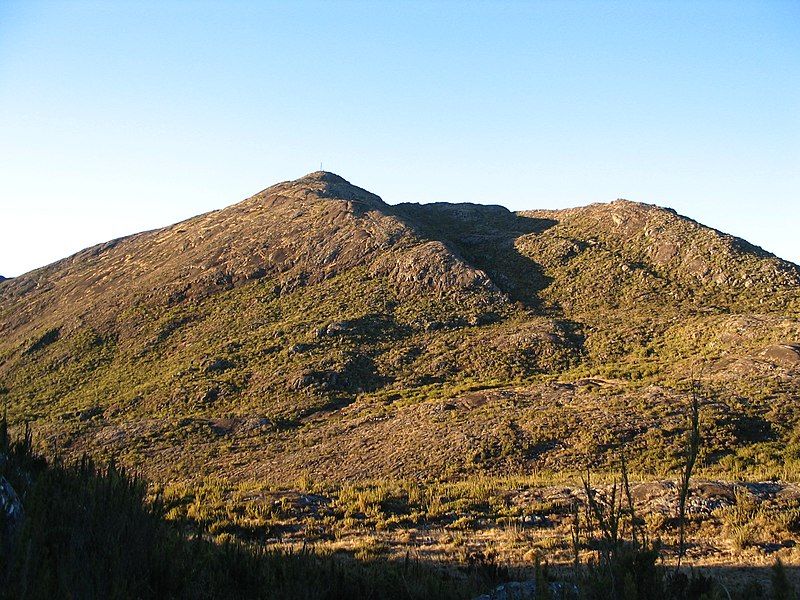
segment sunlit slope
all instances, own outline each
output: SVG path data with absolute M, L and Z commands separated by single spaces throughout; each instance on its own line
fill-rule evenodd
M 755 247 L 659 207 L 622 201 L 567 210 L 512 213 L 501 207 L 466 204 L 390 204 L 330 173 L 321 172 L 271 187 L 238 204 L 161 229 L 112 241 L 0 284 L 0 380 L 11 421 L 33 420 L 41 439 L 66 451 L 113 455 L 158 477 L 194 477 L 213 472 L 221 476 L 289 478 L 308 472 L 327 478 L 398 476 L 431 477 L 537 468 L 576 468 L 588 462 L 602 464 L 620 443 L 643 450 L 635 456 L 641 469 L 666 469 L 675 456 L 689 379 L 698 379 L 707 404 L 705 465 L 727 469 L 748 464 L 754 451 L 780 462 L 794 439 L 800 358 L 800 269 Z

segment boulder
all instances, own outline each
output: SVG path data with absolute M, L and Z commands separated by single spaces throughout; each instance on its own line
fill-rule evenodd
M 353 324 L 347 321 L 340 321 L 331 323 L 326 327 L 325 331 L 325 335 L 332 337 L 345 334 L 353 330 L 354 328 Z
M 763 356 L 773 361 L 787 366 L 800 365 L 800 344 L 791 343 L 785 344 L 778 344 L 770 346 L 762 352 Z
M 2 521 L 3 537 L 9 536 L 14 533 L 21 523 L 23 518 L 24 513 L 22 504 L 14 489 L 4 477 L 0 476 L 0 515 L 2 515 Z
M 536 589 L 536 581 L 531 580 L 527 581 L 513 581 L 500 585 L 490 592 L 477 597 L 473 600 L 533 600 L 537 598 Z M 578 590 L 574 585 L 561 582 L 551 582 L 549 585 L 549 595 L 546 597 L 561 598 L 578 598 Z
M 229 369 L 234 367 L 236 365 L 231 361 L 224 358 L 216 358 L 207 364 L 205 368 L 205 372 L 208 373 L 222 372 Z

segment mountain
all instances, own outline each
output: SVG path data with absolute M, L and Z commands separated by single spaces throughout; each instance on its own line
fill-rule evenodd
M 500 206 L 434 203 L 393 205 L 331 173 L 319 172 L 269 188 L 235 205 L 164 228 L 110 241 L 0 284 L 0 383 L 11 422 L 32 421 L 40 443 L 70 455 L 114 456 L 157 480 L 193 480 L 210 475 L 236 480 L 257 478 L 288 482 L 303 474 L 334 480 L 388 476 L 426 478 L 608 465 L 620 444 L 633 449 L 632 463 L 642 471 L 662 472 L 676 461 L 689 395 L 703 397 L 704 465 L 725 470 L 784 465 L 793 446 L 800 417 L 793 398 L 800 392 L 800 268 L 747 243 L 659 207 L 622 200 L 572 209 L 511 212 Z

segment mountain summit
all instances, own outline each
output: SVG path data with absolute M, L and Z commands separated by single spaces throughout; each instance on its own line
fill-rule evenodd
M 330 198 L 357 202 L 361 202 L 375 208 L 385 207 L 387 205 L 377 196 L 352 184 L 340 176 L 330 172 L 318 171 L 309 174 L 297 180 L 280 184 L 264 191 L 276 192 L 278 188 L 288 193 L 296 191 L 302 194 L 312 193 L 324 198 Z
M 67 452 L 112 455 L 158 479 L 190 478 L 210 474 L 236 479 L 256 476 L 284 480 L 305 473 L 337 479 L 378 476 L 435 477 L 468 472 L 508 472 L 535 467 L 574 467 L 590 459 L 601 462 L 620 439 L 638 450 L 638 468 L 660 468 L 677 450 L 667 433 L 680 418 L 673 408 L 687 393 L 681 381 L 693 374 L 713 399 L 709 443 L 714 461 L 732 460 L 754 446 L 792 435 L 791 397 L 798 392 L 800 364 L 792 350 L 800 339 L 800 268 L 747 243 L 659 207 L 622 201 L 565 210 L 509 211 L 501 206 L 444 203 L 391 205 L 334 174 L 321 171 L 270 187 L 237 204 L 166 227 L 107 242 L 21 276 L 0 281 L 0 380 L 12 422 L 34 421 L 43 439 Z

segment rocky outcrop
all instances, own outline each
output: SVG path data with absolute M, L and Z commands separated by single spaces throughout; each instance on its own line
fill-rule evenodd
M 440 296 L 452 294 L 455 290 L 484 291 L 497 294 L 501 292 L 484 271 L 472 267 L 441 242 L 431 241 L 416 245 L 404 251 L 384 255 L 374 262 L 370 271 L 375 275 L 383 275 L 400 285 L 415 288 L 428 288 Z
M 2 525 L 4 529 L 2 540 L 14 534 L 22 522 L 24 513 L 22 504 L 17 494 L 12 486 L 4 477 L 0 476 L 0 515 L 2 515 Z
M 498 586 L 490 592 L 477 597 L 473 600 L 533 600 L 540 597 L 561 598 L 578 598 L 578 590 L 575 585 L 563 582 L 548 582 L 549 592 L 537 595 L 537 582 L 533 580 L 528 581 L 514 581 L 505 583 Z
M 768 359 L 786 366 L 795 366 L 800 365 L 800 344 L 793 343 L 789 344 L 778 344 L 770 346 L 763 351 L 763 356 Z

